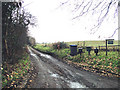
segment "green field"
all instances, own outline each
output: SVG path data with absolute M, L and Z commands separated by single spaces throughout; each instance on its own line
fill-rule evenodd
M 84 47 L 91 46 L 92 48 L 93 49 L 97 47 L 99 49 L 106 49 L 106 43 L 105 40 L 101 40 L 97 41 L 77 41 L 65 42 L 69 48 L 69 45 L 77 45 L 78 49 L 80 47 Z M 116 49 L 120 48 L 120 46 L 118 46 L 118 40 L 114 40 L 114 43 L 112 44 L 107 44 L 108 45 L 108 49 L 113 49 L 111 50 L 115 49 L 118 50 Z M 44 44 L 40 44 L 45 46 L 46 45 L 50 47 L 52 47 L 52 43 L 48 43 Z M 119 43 L 120 45 L 120 42 Z M 100 47 L 99 48 L 99 46 L 100 46 Z
M 69 45 L 74 44 L 79 46 L 77 47 L 84 46 L 89 46 L 96 47 L 101 46 L 105 46 L 106 44 L 105 40 L 100 40 L 102 41 L 77 41 L 65 42 Z M 118 40 L 114 40 L 114 43 L 112 44 L 108 44 L 108 46 L 114 45 L 118 45 Z

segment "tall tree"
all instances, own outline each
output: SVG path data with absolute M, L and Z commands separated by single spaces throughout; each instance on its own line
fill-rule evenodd
M 26 12 L 23 10 L 21 10 L 22 4 L 21 2 L 2 2 L 2 47 L 3 45 L 2 50 L 2 57 L 3 61 L 7 61 L 8 62 L 13 63 L 17 62 L 18 58 L 20 58 L 24 51 L 24 48 L 27 43 L 27 37 L 28 25 L 35 23 L 33 21 L 33 17 L 30 13 Z

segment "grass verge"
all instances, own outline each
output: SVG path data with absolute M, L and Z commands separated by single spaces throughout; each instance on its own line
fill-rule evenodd
M 26 54 L 21 58 L 23 59 L 19 60 L 19 62 L 13 65 L 8 64 L 5 62 L 3 63 L 2 70 L 2 88 L 12 88 L 12 87 L 16 88 L 18 84 L 19 85 L 22 81 L 22 80 L 24 77 L 29 71 L 30 67 L 30 63 L 31 63 L 29 59 L 29 55 L 27 54 Z

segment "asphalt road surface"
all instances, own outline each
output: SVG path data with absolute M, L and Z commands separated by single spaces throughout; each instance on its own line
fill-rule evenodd
M 42 53 L 35 50 L 31 48 L 29 48 L 30 55 L 31 57 L 31 61 L 35 64 L 37 68 L 38 74 L 35 80 L 32 84 L 32 88 L 118 88 L 118 79 L 116 78 L 112 78 L 100 76 L 95 73 L 92 73 L 84 70 L 80 70 L 73 67 L 60 61 L 49 55 L 45 54 Z

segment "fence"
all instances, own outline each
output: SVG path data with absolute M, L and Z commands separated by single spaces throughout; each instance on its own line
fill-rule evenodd
M 119 51 L 120 49 L 120 45 L 110 45 L 112 46 L 107 46 L 108 47 L 108 51 Z M 106 50 L 106 46 L 101 46 L 97 47 L 100 49 L 98 50 L 105 51 Z

